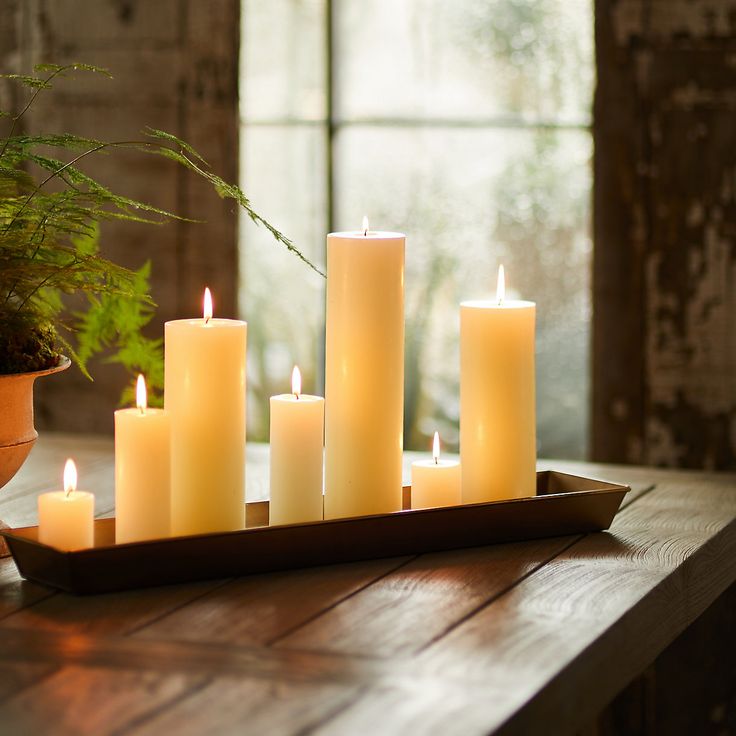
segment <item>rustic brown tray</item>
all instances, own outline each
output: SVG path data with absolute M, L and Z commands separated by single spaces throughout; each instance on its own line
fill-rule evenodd
M 537 497 L 410 511 L 410 488 L 404 488 L 403 511 L 387 514 L 268 527 L 268 502 L 246 503 L 247 529 L 116 545 L 114 518 L 95 520 L 95 547 L 72 552 L 63 552 L 38 542 L 38 526 L 2 531 L 22 577 L 76 594 L 90 594 L 328 564 L 405 555 L 607 529 L 630 487 L 546 470 L 537 474 Z

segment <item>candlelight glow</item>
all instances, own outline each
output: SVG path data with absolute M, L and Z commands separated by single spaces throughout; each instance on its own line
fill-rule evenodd
M 213 306 L 211 293 L 209 288 L 205 288 L 204 296 L 203 309 L 203 316 L 205 323 L 209 322 L 213 315 Z
M 362 224 L 362 229 L 364 236 L 367 236 L 369 229 L 369 222 L 368 217 L 364 215 L 363 217 Z
M 440 447 L 439 434 L 437 431 L 434 433 L 433 444 L 433 451 L 432 453 L 435 464 L 438 464 L 440 456 Z
M 137 379 L 136 392 L 136 405 L 142 414 L 145 413 L 147 406 L 147 393 L 145 380 L 142 374 L 139 374 Z
M 498 303 L 502 304 L 505 298 L 505 276 L 504 269 L 503 265 L 499 265 L 498 273 L 497 286 L 496 298 Z
M 71 494 L 70 493 L 76 490 L 77 482 L 77 470 L 74 462 L 71 458 L 66 461 L 63 474 L 63 484 L 65 493 L 67 497 Z
M 301 374 L 299 368 L 295 365 L 293 369 L 292 376 L 292 392 L 298 400 L 301 393 L 302 383 Z

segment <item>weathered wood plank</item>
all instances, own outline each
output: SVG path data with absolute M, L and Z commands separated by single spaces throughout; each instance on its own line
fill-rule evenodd
M 121 593 L 83 597 L 73 596 L 61 593 L 48 597 L 7 616 L 0 621 L 0 627 L 12 629 L 50 630 L 77 635 L 105 636 L 126 634 L 134 631 L 220 585 L 220 581 L 208 581 L 200 583 Z
M 508 692 L 495 687 L 463 686 L 456 682 L 436 678 L 430 681 L 417 680 L 394 683 L 388 682 L 367 688 L 360 698 L 332 718 L 327 718 L 311 732 L 323 736 L 359 735 L 404 736 L 408 734 L 420 734 L 430 736 L 446 736 L 451 733 L 466 736 L 484 736 L 488 734 L 489 712 L 504 711 L 510 707 Z M 545 727 L 527 733 L 555 733 Z
M 57 665 L 143 670 L 165 673 L 207 674 L 213 676 L 235 675 L 281 681 L 343 683 L 364 684 L 394 677 L 403 678 L 408 670 L 403 662 L 352 658 L 327 654 L 286 651 L 272 648 L 239 646 L 223 643 L 143 639 L 130 636 L 102 636 L 97 634 L 73 633 L 50 627 L 40 629 L 0 627 L 0 650 L 7 661 L 51 663 Z M 414 676 L 420 676 L 419 671 L 413 670 Z
M 267 644 L 365 588 L 392 571 L 403 566 L 409 558 L 377 560 L 248 577 L 229 582 L 140 630 L 136 636 L 144 638 L 188 640 L 203 642 L 225 642 L 237 645 Z
M 278 647 L 366 656 L 388 657 L 412 654 L 444 634 L 452 626 L 541 567 L 580 537 L 564 537 L 537 541 L 461 550 L 445 553 L 423 555 L 376 582 L 277 642 Z
M 359 690 L 355 685 L 299 683 L 264 681 L 248 678 L 217 678 L 205 687 L 196 691 L 180 703 L 135 727 L 120 732 L 139 736 L 175 733 L 181 736 L 198 736 L 204 733 L 223 734 L 248 732 L 273 735 L 305 732 L 318 722 L 338 711 L 358 696 Z
M 201 676 L 172 674 L 165 675 L 138 670 L 129 671 L 74 667 L 66 667 L 5 701 L 0 709 L 3 731 L 21 736 L 52 732 L 61 736 L 87 735 L 94 736 L 119 733 L 195 689 L 204 685 L 206 679 Z

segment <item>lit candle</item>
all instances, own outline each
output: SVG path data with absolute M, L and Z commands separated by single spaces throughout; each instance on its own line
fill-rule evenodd
M 63 491 L 55 491 L 42 494 L 38 499 L 38 538 L 41 543 L 66 551 L 88 548 L 94 545 L 93 521 L 94 517 L 94 497 L 92 493 L 76 490 L 77 480 L 77 471 L 73 460 L 67 459 L 63 475 Z
M 435 431 L 433 443 L 433 456 L 431 460 L 422 460 L 413 462 L 411 468 L 411 509 L 456 505 L 461 504 L 461 478 L 460 463 L 455 460 L 440 460 L 440 449 L 439 434 Z
M 460 308 L 461 397 L 460 420 L 460 450 L 462 466 L 462 497 L 464 503 L 533 496 L 536 492 L 535 357 L 535 304 L 530 301 L 506 300 L 504 272 L 500 266 L 496 300 L 462 302 Z
M 116 543 L 122 543 L 170 536 L 170 435 L 171 425 L 168 413 L 163 410 L 148 408 L 146 387 L 143 375 L 138 375 L 136 391 L 136 408 L 124 409 L 115 412 L 115 469 Z
M 171 535 L 182 535 L 243 529 L 245 524 L 246 356 L 247 324 L 244 320 L 214 319 L 210 290 L 205 289 L 203 318 L 170 321 L 165 324 L 165 406 L 171 421 Z
M 402 477 L 404 350 L 404 267 L 405 235 L 398 233 L 370 231 L 366 217 L 359 232 L 332 233 L 327 236 L 326 380 L 325 519 L 390 512 L 401 509 Z
M 323 519 L 323 470 L 324 398 L 301 393 L 301 374 L 295 365 L 292 375 L 292 393 L 273 396 L 270 400 L 270 495 L 269 518 L 271 525 L 314 521 Z

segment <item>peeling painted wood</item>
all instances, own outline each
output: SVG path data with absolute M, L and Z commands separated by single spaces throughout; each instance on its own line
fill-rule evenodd
M 736 154 L 736 5 L 735 1 L 635 0 L 597 0 L 598 86 L 596 102 L 595 259 L 594 456 L 600 460 L 713 469 L 736 468 Z

